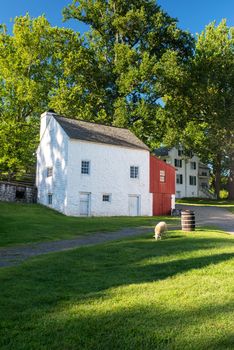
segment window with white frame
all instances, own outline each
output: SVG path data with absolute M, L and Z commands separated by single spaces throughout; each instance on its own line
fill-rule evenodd
M 130 166 L 130 178 L 139 178 L 139 167 L 137 166 Z
M 195 186 L 196 186 L 196 176 L 191 176 L 190 175 L 189 180 L 190 185 Z
M 196 170 L 196 162 L 193 162 L 193 160 L 190 164 L 192 170 Z
M 183 175 L 181 174 L 176 174 L 176 183 L 179 184 L 183 184 Z
M 90 173 L 90 161 L 82 160 L 81 163 L 81 174 L 84 174 L 89 175 Z
M 111 195 L 109 194 L 103 194 L 102 199 L 103 202 L 111 202 Z
M 165 170 L 160 170 L 160 182 L 164 183 L 165 181 Z
M 53 174 L 53 167 L 47 167 L 47 177 L 51 177 Z
M 182 160 L 180 159 L 174 159 L 174 163 L 175 167 L 180 167 L 181 169 L 182 165 Z
M 48 193 L 48 205 L 52 205 L 53 200 L 53 196 L 52 193 Z

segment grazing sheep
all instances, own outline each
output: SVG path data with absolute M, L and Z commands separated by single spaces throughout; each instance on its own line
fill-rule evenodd
M 167 231 L 167 224 L 164 222 L 159 222 L 155 227 L 155 234 L 154 236 L 156 240 L 159 239 L 161 239 L 163 234 Z

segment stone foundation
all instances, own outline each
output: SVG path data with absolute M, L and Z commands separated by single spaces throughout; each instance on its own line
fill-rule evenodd
M 31 203 L 35 203 L 36 201 L 36 187 L 31 185 L 16 183 L 4 182 L 0 181 L 0 201 L 14 202 Z

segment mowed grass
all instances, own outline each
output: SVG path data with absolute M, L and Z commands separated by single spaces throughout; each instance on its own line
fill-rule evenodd
M 176 203 L 179 204 L 204 206 L 213 206 L 222 207 L 234 213 L 234 200 L 218 200 L 212 199 L 194 198 L 183 198 L 179 199 L 176 199 Z
M 0 247 L 45 241 L 49 241 L 73 238 L 77 236 L 86 235 L 91 233 L 100 232 L 116 231 L 127 227 L 148 226 L 154 225 L 163 218 L 157 217 L 91 217 L 87 218 L 69 217 L 63 215 L 55 211 L 42 206 L 34 204 L 35 205 L 0 202 Z M 180 220 L 171 217 L 165 218 L 162 219 L 170 223 L 174 224 Z
M 229 350 L 234 349 L 234 237 L 219 231 L 206 231 L 201 229 L 193 233 L 184 233 L 180 231 L 169 232 L 166 238 L 155 242 L 151 235 L 118 241 L 91 247 L 85 247 L 71 251 L 41 256 L 18 267 L 0 269 L 0 350 L 120 350 L 148 350 L 159 349 L 163 350 L 200 349 Z

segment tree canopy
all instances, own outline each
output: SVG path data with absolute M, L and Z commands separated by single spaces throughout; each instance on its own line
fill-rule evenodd
M 205 163 L 210 163 L 216 176 L 216 192 L 219 193 L 220 185 L 220 179 L 222 168 L 229 166 L 227 161 L 234 150 L 234 45 L 233 28 L 228 27 L 224 19 L 220 24 L 216 26 L 215 22 L 209 24 L 201 34 L 197 37 L 194 54 L 186 64 L 181 64 L 177 75 L 175 69 L 167 69 L 167 65 L 163 66 L 164 72 L 164 78 L 162 85 L 165 92 L 165 99 L 164 118 L 167 125 L 168 133 L 164 141 L 170 144 L 175 144 L 182 143 L 188 150 L 192 150 L 198 154 Z
M 195 40 L 191 34 L 178 28 L 176 19 L 172 18 L 153 0 L 75 0 L 63 10 L 64 20 L 75 19 L 89 25 L 89 30 L 82 36 L 73 30 L 51 26 L 44 16 L 33 19 L 28 15 L 15 18 L 12 36 L 8 34 L 5 25 L 0 27 L 0 139 L 2 145 L 0 152 L 0 171 L 8 173 L 27 172 L 35 163 L 35 151 L 38 143 L 39 117 L 44 110 L 50 108 L 69 117 L 129 128 L 152 149 L 161 143 L 172 146 L 182 144 L 185 149 L 197 153 L 205 163 L 211 164 L 216 177 L 216 191 L 219 192 L 220 178 L 223 167 L 233 179 L 230 183 L 234 184 L 234 120 L 233 112 L 234 62 L 233 28 L 229 28 L 224 20 L 218 25 L 210 23 Z
M 0 169 L 1 173 L 7 173 L 11 174 L 16 173 L 27 172 L 35 163 L 36 158 L 35 153 L 39 137 L 39 117 L 42 112 L 49 108 L 60 85 L 60 82 L 64 74 L 65 66 L 64 59 L 69 56 L 72 52 L 80 49 L 82 41 L 78 34 L 68 29 L 52 27 L 50 25 L 44 16 L 32 19 L 27 15 L 15 19 L 13 30 L 13 35 L 9 35 L 3 25 L 0 35 L 0 139 L 1 146 L 0 151 Z
M 192 53 L 193 40 L 190 34 L 181 30 L 177 26 L 177 21 L 164 12 L 153 0 L 132 0 L 128 1 L 120 0 L 104 0 L 90 1 L 75 1 L 64 10 L 65 19 L 76 19 L 89 25 L 90 29 L 85 35 L 86 44 L 95 59 L 94 73 L 90 78 L 91 82 L 87 92 L 95 107 L 90 116 L 91 120 L 100 120 L 118 126 L 131 128 L 142 140 L 152 147 L 160 140 L 163 134 L 163 129 L 160 118 L 161 106 L 160 100 L 162 96 L 157 88 L 158 68 L 164 55 L 169 52 L 177 52 L 182 61 L 186 61 Z M 63 101 L 63 96 L 76 89 L 76 83 L 73 88 L 67 87 L 58 98 Z M 70 65 L 70 71 L 76 81 L 76 65 Z M 76 93 L 71 95 L 70 104 L 75 105 L 77 98 Z M 67 99 L 66 106 L 70 105 Z M 98 98 L 98 103 L 94 100 Z

